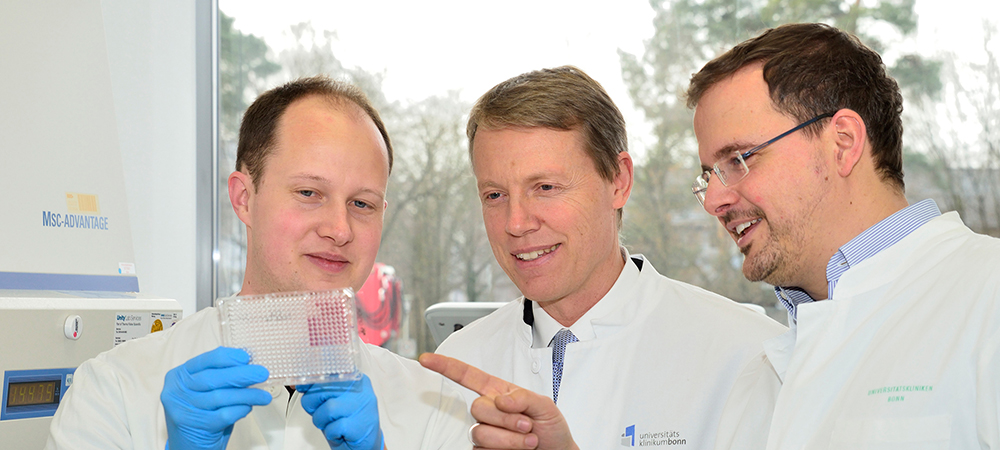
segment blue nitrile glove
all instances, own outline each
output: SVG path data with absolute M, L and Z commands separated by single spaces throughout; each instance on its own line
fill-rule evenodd
M 384 448 L 384 441 L 379 424 L 379 418 L 376 398 L 369 379 L 365 374 L 358 380 L 309 385 L 300 385 L 295 388 L 304 394 L 301 400 L 302 407 L 313 417 L 313 422 L 324 434 L 332 450 L 380 450 Z
M 261 366 L 248 364 L 251 357 L 241 349 L 219 347 L 195 357 L 168 372 L 160 398 L 164 408 L 168 435 L 167 450 L 225 449 L 235 422 L 249 414 L 253 405 L 267 405 L 273 398 L 267 391 L 247 386 L 266 381 L 269 375 L 267 369 Z

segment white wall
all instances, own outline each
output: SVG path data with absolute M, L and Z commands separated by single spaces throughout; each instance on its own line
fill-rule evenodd
M 193 0 L 101 0 L 122 159 L 140 293 L 175 299 L 182 305 L 186 317 L 196 311 L 195 168 L 196 142 L 195 25 L 195 6 Z

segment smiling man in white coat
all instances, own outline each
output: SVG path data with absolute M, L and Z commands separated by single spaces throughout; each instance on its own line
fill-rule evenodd
M 955 212 L 942 214 L 931 199 L 909 205 L 905 197 L 902 168 L 902 99 L 896 82 L 887 75 L 880 56 L 851 35 L 823 24 L 794 24 L 771 29 L 716 58 L 693 77 L 688 93 L 689 106 L 695 107 L 694 123 L 702 169 L 692 188 L 695 195 L 729 232 L 745 258 L 742 271 L 749 280 L 773 283 L 778 300 L 788 308 L 791 330 L 765 343 L 766 355 L 754 377 L 743 378 L 731 396 L 720 429 L 719 448 L 815 449 L 820 448 L 964 449 L 1000 447 L 1000 240 L 969 231 Z
M 459 392 L 439 376 L 380 347 L 361 345 L 359 367 L 366 377 L 351 390 L 318 385 L 294 390 L 282 386 L 250 387 L 269 378 L 266 368 L 252 363 L 244 350 L 222 347 L 220 318 L 216 308 L 205 308 L 165 331 L 125 343 L 82 364 L 53 419 L 47 449 L 139 450 L 304 449 L 468 449 L 468 414 Z M 298 79 L 262 94 L 246 111 L 241 125 L 236 169 L 227 180 L 233 210 L 247 228 L 247 264 L 241 295 L 360 287 L 372 269 L 380 242 L 388 177 L 392 166 L 392 147 L 380 117 L 359 88 L 322 77 Z
M 564 413 L 573 437 L 586 448 L 604 449 L 622 446 L 712 448 L 724 401 L 740 371 L 762 352 L 761 341 L 781 334 L 785 328 L 765 316 L 705 290 L 664 277 L 641 255 L 627 255 L 619 240 L 623 210 L 633 186 L 633 162 L 627 150 L 625 123 L 621 114 L 599 84 L 577 68 L 567 66 L 526 73 L 503 82 L 484 94 L 472 109 L 466 130 L 488 238 L 497 261 L 524 296 L 451 335 L 437 350 L 548 398 Z M 470 435 L 481 445 L 493 430 L 487 426 L 477 426 Z M 469 401 L 480 395 L 469 391 Z

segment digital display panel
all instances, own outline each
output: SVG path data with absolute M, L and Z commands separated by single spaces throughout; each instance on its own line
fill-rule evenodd
M 47 381 L 39 381 L 12 383 L 8 384 L 8 393 L 6 406 L 10 407 L 31 405 L 54 404 L 59 402 L 59 387 L 62 380 L 51 380 Z

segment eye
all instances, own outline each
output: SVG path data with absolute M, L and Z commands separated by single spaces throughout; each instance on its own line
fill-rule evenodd
M 484 205 L 494 205 L 503 202 L 505 197 L 505 193 L 501 191 L 488 191 L 481 194 L 481 203 Z
M 361 209 L 373 209 L 373 206 L 366 202 L 361 200 L 353 200 L 352 202 L 353 206 L 354 206 Z
M 299 190 L 298 193 L 302 196 L 307 198 L 311 198 L 317 196 L 316 192 L 312 190 Z
M 550 184 L 543 184 L 539 186 L 539 189 L 543 191 L 550 191 L 555 189 L 555 186 Z
M 719 165 L 723 172 L 729 173 L 742 167 L 742 155 L 738 152 L 734 152 L 730 157 L 726 158 L 719 162 Z

